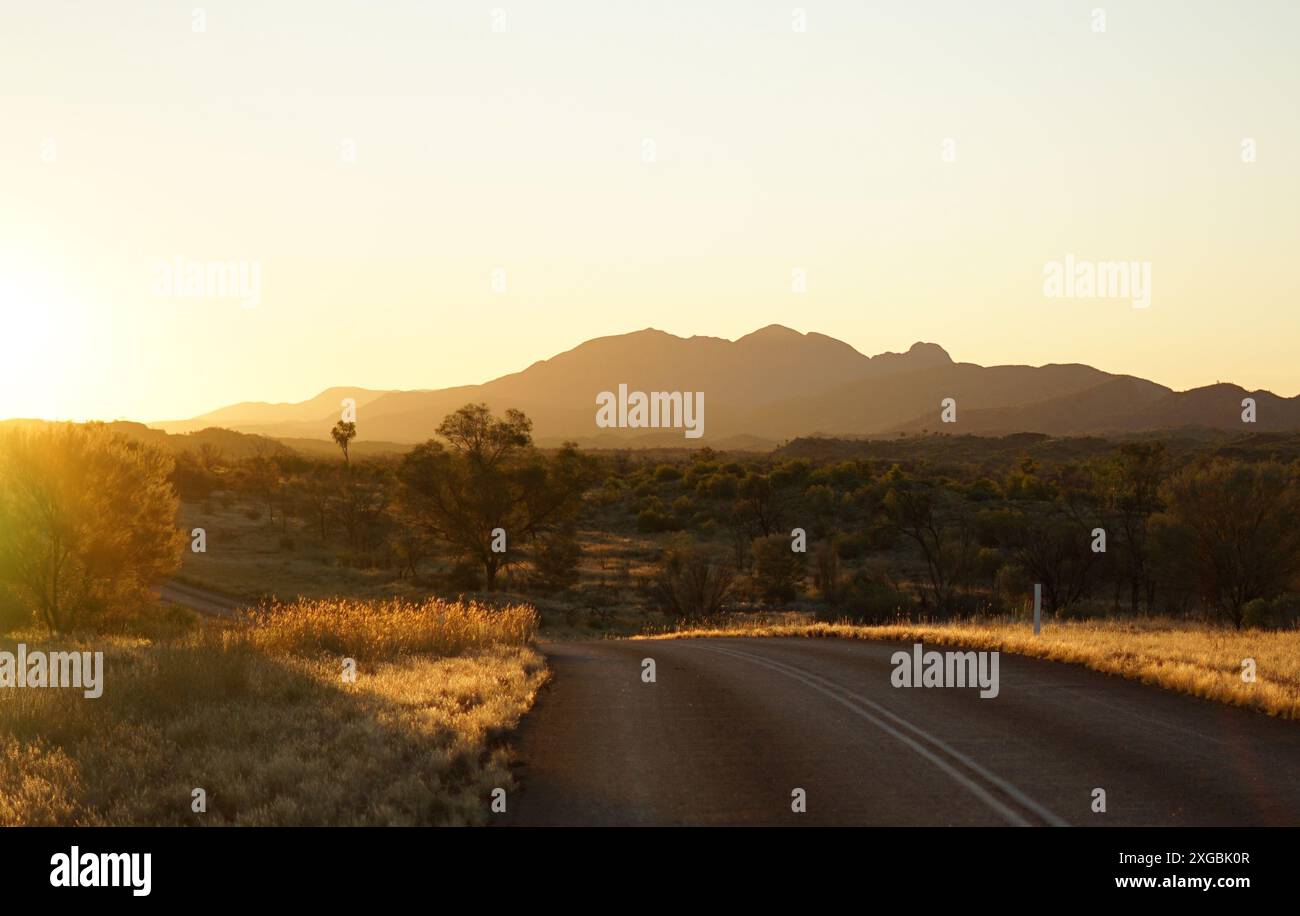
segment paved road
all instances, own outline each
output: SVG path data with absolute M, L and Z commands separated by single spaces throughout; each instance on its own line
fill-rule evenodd
M 728 638 L 672 641 L 619 641 L 544 645 L 554 675 L 519 734 L 521 792 L 512 799 L 505 822 L 518 825 L 832 824 L 859 825 L 1300 825 L 1300 725 L 1060 664 L 1002 654 L 999 697 L 981 700 L 976 689 L 892 687 L 890 656 L 904 645 L 836 640 Z M 1091 812 L 1093 788 L 1106 790 L 1106 814 Z M 641 660 L 656 659 L 656 683 L 643 684 Z M 792 789 L 805 789 L 807 812 L 791 812 Z

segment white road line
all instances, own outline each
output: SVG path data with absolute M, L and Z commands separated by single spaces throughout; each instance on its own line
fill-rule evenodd
M 1019 692 L 1030 692 L 1036 690 L 1087 691 L 1070 693 L 1072 698 L 1081 699 L 1110 709 L 1130 718 L 1138 718 L 1159 726 L 1196 737 L 1201 740 L 1229 747 L 1230 742 L 1197 730 L 1178 725 L 1128 707 L 1123 707 L 1091 695 L 1100 685 L 1086 681 L 1075 683 L 1017 680 L 1014 685 Z M 871 645 L 879 647 L 886 653 L 892 653 L 897 648 L 895 644 L 883 641 L 865 640 L 828 641 L 821 642 L 825 647 L 846 658 L 859 657 L 853 648 Z M 1086 668 L 1078 673 L 1115 682 L 1114 686 L 1143 683 L 1115 675 Z M 1080 667 L 1069 663 L 1028 655 L 1016 657 L 1029 662 L 1039 662 L 1060 667 Z M 1006 690 L 1008 685 L 1004 684 L 1002 689 Z M 829 642 L 838 643 L 832 647 Z
M 812 672 L 758 655 L 731 648 L 698 645 L 699 648 L 751 661 L 798 680 L 832 698 L 914 749 L 964 786 L 1010 823 L 1019 826 L 1030 826 L 1029 822 L 993 796 L 985 789 L 918 742 L 882 721 L 862 707 L 867 707 L 895 722 L 954 758 L 1054 826 L 1070 826 L 1066 821 L 1029 797 L 1015 786 L 940 739 L 880 705 Z

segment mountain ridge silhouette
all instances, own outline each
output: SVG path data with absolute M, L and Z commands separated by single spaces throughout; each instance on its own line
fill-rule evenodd
M 870 357 L 834 337 L 772 324 L 733 340 L 704 336 L 681 337 L 653 328 L 595 338 L 522 369 L 479 384 L 437 389 L 388 391 L 334 386 L 303 402 L 276 404 L 249 402 L 226 406 L 191 419 L 149 424 L 175 434 L 214 426 L 279 438 L 328 439 L 344 397 L 356 398 L 359 438 L 404 443 L 428 440 L 444 416 L 468 402 L 483 402 L 498 413 L 513 406 L 533 419 L 535 440 L 545 445 L 567 440 L 618 447 L 694 445 L 737 439 L 775 443 L 801 436 L 876 437 L 927 431 L 995 435 L 1028 432 L 1056 435 L 1099 435 L 1182 427 L 1201 427 L 1244 432 L 1300 429 L 1300 399 L 1219 383 L 1182 392 L 1136 376 L 1109 373 L 1080 363 L 988 366 L 956 361 L 937 343 L 917 342 L 903 353 L 885 352 Z M 595 425 L 596 395 L 622 384 L 639 391 L 703 391 L 705 396 L 705 436 L 687 443 L 675 429 L 600 429 Z M 1243 424 L 1241 400 L 1256 399 L 1257 423 Z M 956 400 L 956 423 L 940 423 L 941 401 Z

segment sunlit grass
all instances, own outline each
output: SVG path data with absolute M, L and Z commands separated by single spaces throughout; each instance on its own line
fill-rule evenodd
M 920 642 L 1006 652 L 1074 664 L 1218 702 L 1250 708 L 1283 718 L 1300 719 L 1300 631 L 1228 630 L 1167 620 L 1047 622 L 1038 637 L 1024 620 L 999 619 L 941 624 L 896 624 L 876 626 L 799 621 L 786 619 L 736 620 L 717 625 L 689 627 L 641 638 L 675 638 L 729 636 L 835 638 Z M 1243 659 L 1255 660 L 1256 681 L 1242 681 Z
M 13 634 L 0 645 L 104 651 L 104 694 L 89 701 L 77 690 L 7 689 L 0 692 L 0 824 L 171 825 L 194 824 L 347 825 L 479 824 L 489 819 L 489 795 L 496 786 L 513 793 L 509 752 L 502 739 L 528 709 L 547 675 L 540 655 L 528 644 L 536 627 L 535 611 L 523 605 L 502 610 L 449 602 L 367 604 L 350 602 L 304 602 L 273 608 L 248 622 L 227 626 L 202 625 L 188 632 L 154 639 L 120 635 L 51 640 L 36 632 Z M 193 789 L 207 790 L 208 811 L 191 811 Z M 344 657 L 358 661 L 355 683 L 342 679 Z
M 497 608 L 472 601 L 427 600 L 416 602 L 402 600 L 368 601 L 336 599 L 328 600 L 302 600 L 286 604 L 271 604 L 252 615 L 248 634 L 254 646 L 271 654 L 325 652 L 348 655 L 361 661 L 420 653 L 450 655 L 495 645 L 523 645 L 530 641 L 538 628 L 538 614 L 531 605 L 517 604 Z

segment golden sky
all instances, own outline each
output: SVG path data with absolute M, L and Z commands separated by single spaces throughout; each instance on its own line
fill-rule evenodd
M 870 354 L 934 340 L 958 359 L 984 363 L 1082 362 L 1184 388 L 1228 380 L 1290 396 L 1300 392 L 1297 242 L 1300 238 L 1299 5 L 1285 2 L 961 2 L 808 2 L 802 33 L 787 2 L 236 2 L 210 3 L 198 32 L 192 3 L 45 2 L 5 13 L 0 36 L 0 312 L 8 343 L 0 368 L 0 416 L 178 419 L 241 400 L 302 400 L 331 385 L 426 389 L 485 381 L 599 336 L 646 328 L 733 338 L 773 322 L 833 335 Z M 1048 299 L 1042 294 L 1043 265 L 1066 257 L 1150 263 L 1151 308 L 1113 299 Z M 243 262 L 261 271 L 260 301 L 160 292 L 158 262 Z M 805 271 L 807 292 L 791 291 L 794 269 Z M 1105 31 L 1094 31 L 1092 9 L 1105 5 Z M 1244 139 L 1255 142 L 1257 161 L 1242 162 Z

